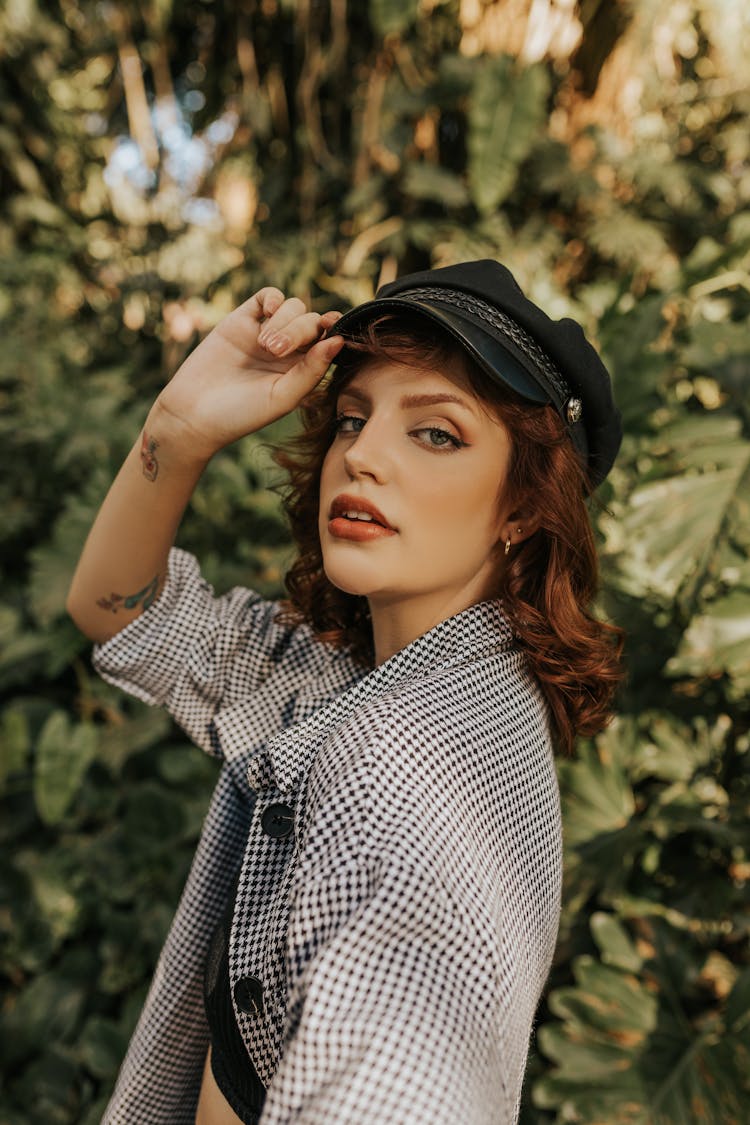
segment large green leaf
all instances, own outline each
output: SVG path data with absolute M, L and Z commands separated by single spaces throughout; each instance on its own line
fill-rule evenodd
M 26 1054 L 37 1044 L 41 1047 L 46 1043 L 65 1041 L 69 1037 L 79 1019 L 85 1000 L 84 980 L 71 978 L 58 971 L 44 973 L 27 982 L 21 991 L 16 1004 L 11 1008 L 6 1008 L 0 1017 L 0 1035 L 2 1042 L 2 1057 L 4 1062 L 12 1063 Z
M 633 597 L 655 594 L 666 600 L 672 600 L 687 582 L 694 591 L 720 544 L 719 536 L 750 461 L 750 443 L 741 435 L 739 422 L 736 418 L 699 416 L 658 435 L 656 446 L 668 449 L 681 471 L 644 484 L 634 490 L 613 519 L 604 520 L 603 525 L 611 547 L 617 550 L 618 584 Z
M 508 196 L 516 185 L 519 167 L 530 151 L 545 116 L 549 82 L 546 68 L 539 66 L 520 68 L 508 57 L 478 59 L 469 110 L 468 150 L 469 154 L 468 173 L 472 198 L 482 215 L 494 211 Z
M 676 265 L 665 238 L 661 224 L 642 218 L 630 211 L 617 205 L 608 198 L 607 205 L 594 214 L 589 222 L 587 233 L 593 247 L 604 257 L 612 259 L 623 267 L 640 268 L 666 273 L 670 280 L 674 280 Z
M 0 791 L 4 788 L 8 777 L 15 771 L 20 770 L 25 763 L 31 742 L 28 719 L 25 713 L 20 709 L 8 707 L 0 717 Z
M 713 756 L 718 755 L 724 746 L 728 728 L 726 720 L 719 719 L 711 726 L 698 717 L 691 725 L 672 714 L 662 711 L 646 711 L 640 716 L 621 716 L 597 738 L 597 743 L 606 760 L 614 760 L 625 773 L 633 787 L 647 779 L 656 779 L 669 783 L 677 781 L 689 782 L 697 772 L 709 764 Z
M 644 1125 L 680 1125 L 684 1122 L 741 1125 L 750 1087 L 747 1066 L 750 1044 L 747 1019 L 740 1015 L 748 987 L 745 973 L 738 981 L 726 1005 L 694 1022 L 669 976 L 674 963 L 667 949 L 636 975 L 584 955 L 574 961 L 575 986 L 553 990 L 548 1004 L 560 1022 L 544 1025 L 538 1035 L 541 1048 L 556 1066 L 534 1086 L 534 1104 L 547 1108 L 565 1107 L 565 1118 L 586 1125 L 605 1125 L 612 1121 Z M 600 941 L 605 923 L 598 915 L 597 927 Z M 683 972 L 693 972 L 686 957 Z M 615 943 L 622 948 L 622 934 Z
M 732 680 L 731 693 L 736 698 L 746 698 L 750 692 L 750 591 L 736 590 L 729 595 L 712 602 L 708 611 L 693 618 L 681 641 L 677 652 L 666 666 L 668 674 L 678 677 L 687 676 L 697 678 L 727 674 Z
M 98 730 L 91 722 L 73 723 L 65 712 L 58 710 L 49 716 L 42 729 L 37 743 L 34 776 L 34 798 L 40 816 L 47 824 L 55 824 L 61 820 L 79 788 L 86 770 L 95 757 L 98 743 Z
M 461 178 L 437 165 L 413 162 L 409 162 L 404 166 L 403 191 L 413 199 L 427 199 L 435 201 L 447 208 L 457 208 L 465 206 L 469 201 L 469 191 Z
M 749 1068 L 750 1056 L 750 1037 L 732 1032 L 718 1013 L 713 1019 L 704 1017 L 699 1026 L 690 1025 L 683 1011 L 674 1017 L 664 1012 L 660 1027 L 655 1031 L 646 1047 L 641 1064 L 646 1086 L 646 1106 L 655 1125 L 668 1125 L 682 1121 L 704 1122 L 708 1124 L 744 1125 L 750 1092 Z
M 136 703 L 125 717 L 117 713 L 117 721 L 108 729 L 100 744 L 100 757 L 114 770 L 120 770 L 129 757 L 156 743 L 168 733 L 171 725 L 169 717 L 164 711 Z
M 643 958 L 638 952 L 633 942 L 622 923 L 614 915 L 603 912 L 595 912 L 591 918 L 591 931 L 600 953 L 602 961 L 605 965 L 614 966 L 627 972 L 637 973 L 642 968 Z
M 69 856 L 63 851 L 40 855 L 27 848 L 15 858 L 15 868 L 24 874 L 28 880 L 37 919 L 41 921 L 50 944 L 49 948 L 56 949 L 74 932 L 82 914 L 82 903 L 76 894 L 75 875 L 71 877 Z
M 683 353 L 683 361 L 691 367 L 706 371 L 730 388 L 746 392 L 748 387 L 748 354 L 750 350 L 746 323 L 733 321 L 723 318 L 718 322 L 709 322 L 702 320 L 692 328 L 690 341 Z
M 566 838 L 571 846 L 586 844 L 603 837 L 609 838 L 626 828 L 635 810 L 633 794 L 627 779 L 615 763 L 607 759 L 606 754 L 599 754 L 592 745 L 581 748 L 577 760 L 560 762 L 559 770 L 565 805 L 567 823 Z
M 630 1047 L 642 1043 L 655 1026 L 658 1006 L 654 997 L 647 992 L 636 976 L 603 964 L 591 957 L 581 956 L 576 963 L 575 972 L 577 984 L 575 988 L 555 990 L 550 999 L 550 1007 L 554 1014 L 568 1021 L 575 1028 L 580 1030 L 595 1028 L 614 1044 L 626 1037 Z

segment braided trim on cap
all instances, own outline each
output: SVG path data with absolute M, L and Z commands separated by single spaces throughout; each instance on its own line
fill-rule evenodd
M 510 339 L 531 359 L 556 390 L 564 406 L 574 395 L 559 369 L 534 339 L 518 324 L 510 317 L 480 298 L 462 291 L 439 287 L 412 287 L 393 296 L 423 298 L 457 306 L 488 323 Z

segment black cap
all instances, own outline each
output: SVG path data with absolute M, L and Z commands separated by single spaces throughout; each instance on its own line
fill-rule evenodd
M 531 403 L 551 403 L 560 415 L 575 446 L 586 463 L 591 490 L 599 486 L 611 468 L 623 437 L 620 414 L 613 400 L 609 373 L 578 323 L 568 318 L 555 321 L 525 296 L 508 269 L 489 258 L 407 275 L 378 289 L 376 297 L 345 314 L 330 331 L 353 338 L 364 325 L 379 314 L 397 310 L 418 312 L 441 326 L 462 345 L 476 363 L 494 380 L 509 387 Z

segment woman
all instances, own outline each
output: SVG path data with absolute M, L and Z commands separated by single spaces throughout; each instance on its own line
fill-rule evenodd
M 561 829 L 552 751 L 604 727 L 619 672 L 620 633 L 589 615 L 597 566 L 585 498 L 610 469 L 621 438 L 607 373 L 577 324 L 549 321 L 498 263 L 485 260 L 404 277 L 349 314 L 319 316 L 275 289 L 264 288 L 224 320 L 191 355 L 159 396 L 92 529 L 71 588 L 68 609 L 97 646 L 94 657 L 101 675 L 150 703 L 166 706 L 197 743 L 224 761 L 197 853 L 147 1000 L 104 1120 L 108 1123 L 311 1123 L 500 1124 L 516 1122 L 533 1016 L 550 966 L 559 918 Z M 276 455 L 292 479 L 287 505 L 299 554 L 286 580 L 290 598 L 280 605 L 242 588 L 215 599 L 189 554 L 170 549 L 181 515 L 204 466 L 217 450 L 303 403 L 305 431 L 291 449 Z

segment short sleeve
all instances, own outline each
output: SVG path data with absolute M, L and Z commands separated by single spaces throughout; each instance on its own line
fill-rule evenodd
M 251 695 L 279 666 L 295 640 L 301 641 L 300 630 L 277 623 L 278 603 L 263 598 L 255 590 L 237 587 L 219 598 L 202 576 L 196 559 L 189 553 L 174 547 L 170 553 L 167 579 L 161 593 L 153 605 L 104 644 L 93 646 L 93 666 L 104 679 L 148 704 L 165 707 L 198 745 L 211 752 L 215 751 L 209 732 L 211 718 L 220 707 L 234 704 Z

